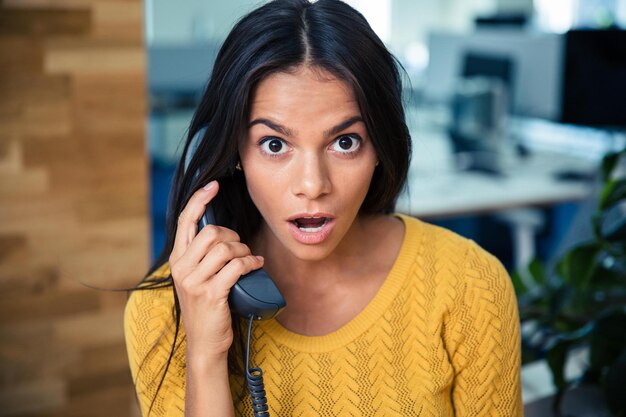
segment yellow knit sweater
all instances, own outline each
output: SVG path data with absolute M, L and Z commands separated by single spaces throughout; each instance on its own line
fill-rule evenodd
M 251 362 L 263 369 L 271 416 L 522 416 L 520 380 L 520 342 L 517 304 L 509 277 L 500 262 L 473 242 L 440 227 L 399 214 L 406 228 L 400 253 L 382 286 L 366 308 L 345 326 L 328 335 L 311 337 L 292 333 L 273 320 L 254 323 Z M 125 329 L 130 366 L 143 414 L 146 417 L 174 341 L 173 297 L 171 288 L 135 291 L 131 294 L 125 311 Z M 181 327 L 176 350 L 150 415 L 159 416 L 184 416 L 185 379 L 184 336 Z M 243 402 L 235 401 L 236 409 L 243 415 L 252 416 L 250 400 L 245 396 Z M 167 276 L 169 269 L 167 264 L 155 272 L 155 276 Z M 231 378 L 234 399 L 238 398 L 237 379 Z

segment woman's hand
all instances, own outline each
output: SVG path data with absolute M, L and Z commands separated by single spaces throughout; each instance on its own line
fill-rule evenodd
M 231 288 L 241 276 L 263 266 L 263 259 L 252 255 L 248 246 L 240 242 L 240 236 L 230 229 L 214 225 L 207 225 L 197 234 L 198 223 L 204 212 L 207 204 L 216 196 L 219 187 L 216 181 L 212 181 L 204 188 L 199 189 L 191 198 L 179 217 L 174 246 L 169 259 L 170 268 L 180 304 L 182 320 L 187 342 L 187 361 L 207 359 L 225 358 L 233 340 L 228 297 Z

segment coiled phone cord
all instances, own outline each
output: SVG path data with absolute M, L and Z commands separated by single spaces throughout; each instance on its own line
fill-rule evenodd
M 246 352 L 246 379 L 252 402 L 253 411 L 255 417 L 269 417 L 270 415 L 268 408 L 266 394 L 263 381 L 263 373 L 261 369 L 257 367 L 249 369 L 249 357 L 250 347 L 251 331 L 254 317 L 251 313 L 249 317 L 249 322 Z

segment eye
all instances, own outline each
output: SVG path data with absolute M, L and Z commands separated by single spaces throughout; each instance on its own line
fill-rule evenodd
M 361 139 L 358 135 L 352 134 L 350 135 L 343 135 L 338 137 L 334 142 L 332 146 L 333 150 L 341 153 L 348 154 L 355 152 L 358 150 L 361 144 Z
M 263 152 L 271 156 L 277 156 L 282 154 L 286 152 L 287 148 L 286 143 L 282 140 L 278 138 L 274 137 L 267 137 L 262 140 L 259 145 Z

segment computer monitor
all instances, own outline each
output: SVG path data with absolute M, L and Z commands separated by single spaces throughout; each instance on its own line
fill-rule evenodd
M 564 70 L 561 122 L 582 125 L 608 127 L 626 127 L 626 30 L 571 30 L 566 35 L 565 59 Z
M 427 102 L 449 102 L 462 75 L 465 55 L 468 51 L 490 57 L 507 57 L 513 64 L 514 73 L 511 78 L 511 109 L 513 114 L 521 116 L 534 117 L 556 120 L 560 117 L 561 81 L 563 49 L 563 38 L 561 34 L 534 33 L 518 30 L 480 30 L 470 33 L 453 33 L 436 31 L 429 33 L 428 41 L 429 47 L 429 60 L 424 87 L 424 97 Z
M 504 54 L 500 54 L 477 52 L 470 50 L 465 52 L 463 60 L 462 77 L 464 78 L 481 77 L 498 79 L 503 83 L 507 90 L 508 100 L 508 108 L 512 111 L 514 100 L 513 94 L 514 82 L 514 62 L 512 58 Z
M 505 82 L 505 84 L 510 84 L 513 76 L 513 64 L 512 59 L 505 55 L 487 54 L 480 52 L 474 52 L 470 50 L 466 52 L 463 61 L 462 75 L 465 77 L 480 76 L 484 76 L 498 78 Z

